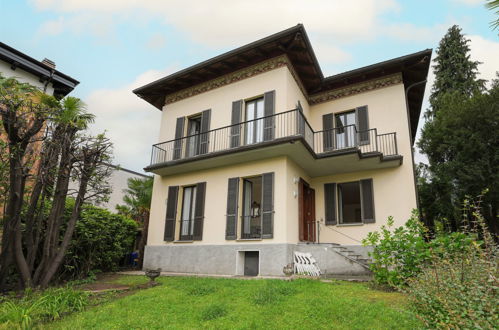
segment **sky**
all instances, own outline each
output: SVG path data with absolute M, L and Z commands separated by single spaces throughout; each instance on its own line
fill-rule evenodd
M 5 43 L 37 59 L 49 58 L 55 62 L 58 70 L 77 79 L 81 82 L 71 94 L 84 100 L 90 112 L 96 114 L 96 121 L 91 130 L 95 133 L 106 132 L 114 144 L 114 163 L 139 172 L 149 163 L 152 144 L 158 142 L 160 111 L 134 95 L 132 89 L 232 49 L 300 23 L 304 24 L 325 77 L 429 48 L 436 49 L 439 41 L 451 25 L 458 24 L 470 41 L 472 59 L 484 62 L 479 67 L 481 78 L 491 80 L 499 68 L 499 30 L 493 31 L 488 24 L 494 19 L 493 13 L 484 7 L 485 0 L 307 0 L 254 0 L 250 1 L 228 0 L 51 0 L 0 0 L 0 41 Z M 426 89 L 422 113 L 429 106 L 427 101 L 433 79 L 431 73 Z M 425 161 L 424 156 L 417 154 L 416 161 Z

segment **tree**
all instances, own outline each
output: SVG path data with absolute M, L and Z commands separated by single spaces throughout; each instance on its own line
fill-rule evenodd
M 439 101 L 441 96 L 449 92 L 456 93 L 464 96 L 469 97 L 484 90 L 484 80 L 477 79 L 479 62 L 470 60 L 470 54 L 469 39 L 465 38 L 460 27 L 454 24 L 447 32 L 440 42 L 436 52 L 437 56 L 433 61 L 435 62 L 434 68 L 435 79 L 429 99 L 431 107 L 426 112 L 426 117 L 431 119 L 439 111 Z
M 449 93 L 440 100 L 441 104 L 440 112 L 434 120 L 426 124 L 419 146 L 429 159 L 439 159 L 430 164 L 432 183 L 438 184 L 442 181 L 449 183 L 451 204 L 447 205 L 443 203 L 438 211 L 442 211 L 441 216 L 449 217 L 453 215 L 454 219 L 459 219 L 460 210 L 459 206 L 467 195 L 475 196 L 480 194 L 483 189 L 488 188 L 488 193 L 484 195 L 482 204 L 484 216 L 492 232 L 499 233 L 497 218 L 499 211 L 499 188 L 497 184 L 499 176 L 499 87 L 496 85 L 486 93 L 474 95 L 470 99 L 456 93 Z M 452 231 L 458 229 L 460 223 L 453 223 Z M 427 210 L 431 207 L 431 203 L 426 205 Z M 436 196 L 432 200 L 438 200 Z
M 87 113 L 83 102 L 76 98 L 69 97 L 61 101 L 40 92 L 34 87 L 11 78 L 0 77 L 0 116 L 3 128 L 2 136 L 8 144 L 8 177 L 1 180 L 8 182 L 8 193 L 3 220 L 2 252 L 0 256 L 0 287 L 5 287 L 7 276 L 14 265 L 23 287 L 38 286 L 46 287 L 50 282 L 62 263 L 84 203 L 90 198 L 96 198 L 110 192 L 105 179 L 110 170 L 101 163 L 109 160 L 111 149 L 110 141 L 102 135 L 88 136 L 83 133 L 94 116 Z M 75 195 L 75 202 L 70 217 L 64 222 L 63 214 L 71 178 L 78 182 L 78 190 Z M 45 201 L 51 201 L 51 207 L 47 215 L 44 211 Z
M 421 213 L 428 227 L 433 229 L 435 221 L 447 220 L 448 229 L 454 231 L 458 230 L 458 210 L 463 198 L 462 190 L 456 188 L 463 179 L 455 176 L 459 173 L 449 171 L 446 163 L 455 159 L 457 150 L 449 150 L 448 143 L 454 142 L 447 138 L 455 137 L 454 133 L 462 133 L 463 129 L 458 129 L 458 132 L 447 132 L 448 136 L 444 137 L 437 131 L 436 127 L 447 121 L 446 116 L 455 116 L 454 112 L 459 110 L 450 108 L 452 99 L 464 102 L 483 93 L 485 89 L 484 85 L 485 81 L 477 78 L 479 62 L 470 60 L 470 54 L 469 40 L 465 38 L 459 26 L 453 25 L 447 32 L 440 42 L 436 54 L 434 69 L 435 78 L 430 97 L 430 107 L 425 114 L 426 120 L 418 146 L 428 158 L 429 166 L 420 166 L 418 185 Z M 473 131 L 465 130 L 466 134 L 475 135 L 488 127 L 478 125 Z M 490 154 L 493 150 L 487 149 L 486 154 Z M 477 116 L 469 119 L 474 120 L 481 117 Z M 484 139 L 478 143 L 485 143 Z M 482 179 L 476 181 L 484 183 Z M 479 193 L 484 186 L 475 193 Z M 469 111 L 474 112 L 471 108 Z M 466 125 L 462 127 L 470 127 Z M 462 170 L 459 174 L 463 174 Z
M 147 238 L 149 218 L 153 184 L 153 177 L 141 179 L 135 178 L 129 178 L 127 182 L 129 188 L 124 190 L 125 194 L 123 198 L 125 205 L 117 205 L 116 208 L 120 214 L 127 215 L 133 219 L 142 227 L 142 231 L 139 243 L 138 244 L 138 249 L 140 253 L 139 262 L 139 267 L 142 267 L 145 246 Z

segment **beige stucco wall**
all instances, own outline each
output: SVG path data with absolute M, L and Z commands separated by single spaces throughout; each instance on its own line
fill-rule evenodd
M 275 90 L 275 113 L 284 112 L 293 108 L 288 106 L 288 102 L 286 94 L 287 88 L 287 78 L 288 70 L 285 66 L 218 88 L 167 105 L 163 108 L 159 142 L 168 141 L 174 139 L 175 133 L 176 118 L 183 116 L 191 116 L 200 113 L 204 110 L 211 109 L 211 116 L 210 129 L 220 128 L 231 124 L 231 116 L 232 102 L 237 100 L 253 98 L 260 96 L 269 91 Z
M 267 243 L 283 243 L 287 241 L 286 233 L 287 206 L 287 185 L 286 166 L 287 162 L 285 156 L 247 164 L 208 169 L 200 172 L 165 177 L 155 176 L 151 209 L 150 226 L 148 240 L 148 245 L 179 244 L 229 244 L 237 242 L 225 240 L 226 212 L 228 188 L 228 179 L 235 177 L 248 177 L 270 172 L 274 172 L 274 238 L 262 240 Z M 168 243 L 163 241 L 168 186 L 185 186 L 195 184 L 201 182 L 206 182 L 205 216 L 202 241 L 197 241 L 190 243 Z M 177 222 L 175 239 L 178 239 L 179 226 Z M 181 219 L 179 209 L 177 209 L 177 220 Z M 180 191 L 179 201 L 182 197 Z M 238 202 L 241 205 L 241 197 Z M 248 241 L 250 243 L 259 241 Z M 240 227 L 240 217 L 238 221 Z
M 308 178 L 300 167 L 291 160 L 288 160 L 287 174 L 289 182 L 300 177 L 307 181 L 315 191 L 316 220 L 321 222 L 320 241 L 325 242 L 352 245 L 357 245 L 362 239 L 366 237 L 368 232 L 379 230 L 389 216 L 393 216 L 396 227 L 403 225 L 410 216 L 412 209 L 416 208 L 415 194 L 412 177 L 407 175 L 404 165 L 392 168 L 342 174 L 312 178 Z M 338 183 L 356 181 L 373 178 L 373 187 L 375 214 L 376 223 L 370 224 L 325 226 L 324 189 L 324 183 Z M 288 213 L 295 212 L 288 220 L 289 227 L 288 232 L 289 242 L 298 242 L 298 198 L 288 200 Z M 294 184 L 291 189 L 298 191 L 298 184 Z

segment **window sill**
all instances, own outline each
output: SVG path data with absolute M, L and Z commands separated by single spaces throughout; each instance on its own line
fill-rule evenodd
M 195 241 L 193 240 L 175 240 L 177 241 L 173 241 L 173 243 L 192 243 Z
M 338 224 L 335 226 L 339 227 L 343 227 L 358 226 L 362 226 L 365 224 L 363 223 L 349 223 L 347 224 Z
M 249 239 L 238 239 L 235 241 L 261 241 L 264 239 L 260 238 L 253 238 Z

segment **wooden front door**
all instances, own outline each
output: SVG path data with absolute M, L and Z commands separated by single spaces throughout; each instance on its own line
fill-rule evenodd
M 315 189 L 310 188 L 309 184 L 302 179 L 300 179 L 299 186 L 299 237 L 300 241 L 311 242 L 315 242 L 316 238 L 316 232 L 315 209 Z

